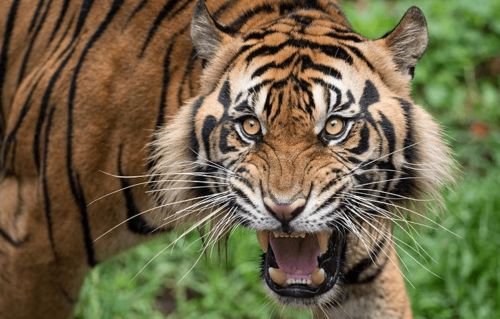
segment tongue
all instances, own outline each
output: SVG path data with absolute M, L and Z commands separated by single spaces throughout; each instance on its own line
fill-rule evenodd
M 317 236 L 308 235 L 304 238 L 274 238 L 274 236 L 270 236 L 270 244 L 279 268 L 287 274 L 288 278 L 300 278 L 309 277 L 318 266 L 317 258 L 320 254 L 320 249 L 316 237 Z

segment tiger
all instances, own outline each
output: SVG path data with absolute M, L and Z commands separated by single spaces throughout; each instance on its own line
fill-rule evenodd
M 186 227 L 185 233 L 208 226 L 208 242 L 220 241 L 236 226 L 254 229 L 262 252 L 260 280 L 277 303 L 311 309 L 316 318 L 413 318 L 399 262 L 392 230 L 397 223 L 425 214 L 424 197 L 438 202 L 441 187 L 451 181 L 452 156 L 440 126 L 426 110 L 412 101 L 411 85 L 415 67 L 428 45 L 427 22 L 421 10 L 411 6 L 394 29 L 378 39 L 371 40 L 355 32 L 336 0 L 100 0 L 7 0 L 0 2 L 0 312 L 3 318 L 71 318 L 84 278 L 96 265 L 124 250 L 166 232 Z

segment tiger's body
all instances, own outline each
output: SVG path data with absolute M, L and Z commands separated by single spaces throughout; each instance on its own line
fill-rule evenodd
M 247 42 L 278 33 L 276 42 L 296 32 L 305 34 L 303 42 L 291 48 L 306 50 L 310 46 L 335 58 L 340 56 L 364 76 L 360 90 L 369 99 L 397 92 L 398 99 L 393 99 L 394 107 L 406 109 L 406 114 L 385 115 L 385 120 L 378 115 L 374 121 L 392 127 L 393 135 L 405 136 L 410 128 L 404 116 L 412 116 L 418 129 L 414 132 L 432 151 L 427 155 L 419 145 L 419 162 L 436 164 L 434 183 L 418 185 L 426 192 L 432 192 L 445 177 L 448 160 L 446 147 L 439 140 L 439 129 L 425 112 L 409 102 L 409 76 L 395 71 L 394 60 L 382 58 L 390 51 L 375 52 L 363 43 L 367 40 L 351 31 L 349 24 L 335 2 L 325 0 L 309 1 L 268 0 L 244 1 L 208 0 L 206 4 L 218 26 L 228 33 L 213 42 L 204 28 L 214 27 L 206 19 L 191 29 L 193 12 L 203 19 L 203 9 L 195 1 L 117 0 L 95 1 L 43 0 L 37 1 L 14 0 L 0 2 L 0 136 L 1 140 L 0 221 L 0 310 L 3 318 L 66 318 L 70 316 L 85 274 L 99 262 L 160 232 L 171 228 L 172 224 L 162 225 L 162 214 L 174 214 L 185 206 L 177 205 L 152 214 L 138 214 L 158 205 L 198 196 L 182 181 L 178 191 L 154 198 L 145 194 L 144 187 L 131 187 L 136 183 L 146 184 L 148 172 L 168 174 L 168 163 L 200 160 L 190 152 L 196 143 L 202 155 L 220 164 L 208 139 L 212 136 L 203 117 L 214 116 L 193 98 L 217 92 L 213 100 L 225 104 L 222 92 L 230 87 L 234 94 L 246 81 L 220 80 Z M 321 300 L 322 304 L 339 304 L 317 312 L 318 317 L 330 315 L 336 318 L 411 318 L 411 312 L 392 241 L 372 236 L 361 244 L 354 234 L 347 234 L 345 255 L 342 260 L 342 292 L 336 287 L 330 301 Z M 314 39 L 305 40 L 309 34 L 320 34 L 329 27 L 340 32 L 333 38 L 341 44 L 323 46 Z M 264 54 L 262 66 L 280 58 L 281 51 L 250 50 L 256 62 Z M 291 187 L 296 183 L 292 167 L 283 169 L 281 176 Z M 380 220 L 381 230 L 389 235 L 393 224 Z M 293 110 L 295 115 L 284 121 L 305 121 L 302 113 Z M 106 176 L 101 172 L 138 177 L 133 180 Z M 333 66 L 316 68 L 316 72 L 337 72 Z M 122 190 L 95 202 L 91 202 L 118 189 Z M 256 27 L 268 24 L 268 34 Z M 200 113 L 191 110 L 197 102 Z M 277 24 L 272 22 L 291 16 Z M 413 196 L 413 191 L 400 196 Z M 111 229 L 111 233 L 95 240 Z M 267 178 L 273 184 L 274 175 Z M 336 68 L 341 76 L 344 69 Z M 225 97 L 234 102 L 234 96 Z

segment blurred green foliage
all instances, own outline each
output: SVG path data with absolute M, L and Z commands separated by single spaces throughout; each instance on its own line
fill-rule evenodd
M 421 227 L 413 236 L 433 259 L 406 249 L 412 255 L 400 250 L 415 318 L 496 318 L 500 312 L 500 93 L 500 0 L 458 0 L 448 1 L 422 0 L 417 4 L 424 12 L 429 22 L 430 44 L 426 54 L 417 67 L 414 88 L 415 101 L 426 107 L 444 126 L 460 167 L 457 185 L 445 191 L 446 213 L 432 217 L 456 235 L 428 223 L 436 229 Z M 164 318 L 160 308 L 170 313 L 169 318 L 310 318 L 311 314 L 305 310 L 288 310 L 276 305 L 264 292 L 258 274 L 259 252 L 253 232 L 239 229 L 230 237 L 227 260 L 215 257 L 217 253 L 209 253 L 190 271 L 200 255 L 201 246 L 197 236 L 193 234 L 156 258 L 136 277 L 141 268 L 177 236 L 172 234 L 137 248 L 97 267 L 87 278 L 76 313 L 77 318 L 133 319 L 138 318 Z M 410 1 L 366 1 L 345 1 L 345 11 L 357 32 L 376 39 L 394 27 L 406 9 L 414 3 Z M 395 231 L 398 237 L 411 244 L 412 240 L 404 231 Z

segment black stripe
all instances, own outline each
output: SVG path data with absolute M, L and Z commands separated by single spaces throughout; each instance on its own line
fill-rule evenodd
M 66 26 L 63 33 L 59 39 L 59 40 L 55 46 L 50 54 L 51 55 L 55 54 L 55 53 L 59 48 L 69 32 L 72 25 L 75 19 L 76 14 L 73 14 L 69 20 L 69 21 Z M 62 51 L 62 53 L 66 52 L 67 49 L 66 49 Z
M 405 100 L 401 99 L 397 99 L 399 102 L 404 112 L 406 123 L 406 135 L 404 141 L 404 153 L 405 161 L 409 163 L 416 163 L 419 161 L 419 157 L 417 149 L 418 145 L 415 145 L 414 131 L 413 120 L 412 108 L 412 104 Z M 399 181 L 394 187 L 398 192 L 400 194 L 404 196 L 410 196 L 415 192 L 417 185 L 411 177 L 415 177 L 417 172 L 413 169 L 406 166 L 402 170 L 402 174 L 405 178 Z
M 358 35 L 354 33 L 350 34 L 334 32 L 330 32 L 324 35 L 334 39 L 348 41 L 356 42 L 357 43 L 362 42 L 365 40 Z
M 149 0 L 142 0 L 133 10 L 127 19 L 125 26 L 127 26 L 130 21 L 147 5 L 148 1 Z
M 246 62 L 249 63 L 255 58 L 257 57 L 274 55 L 283 49 L 287 47 L 291 47 L 295 48 L 300 49 L 308 48 L 312 50 L 319 50 L 324 54 L 332 58 L 336 59 L 340 59 L 351 65 L 353 62 L 352 57 L 348 54 L 346 50 L 341 47 L 337 45 L 332 45 L 320 44 L 304 39 L 289 39 L 278 45 L 274 46 L 269 46 L 267 45 L 261 46 L 249 53 L 246 58 Z M 245 52 L 242 47 L 239 53 Z
M 218 20 L 218 18 L 228 10 L 232 8 L 234 5 L 238 3 L 238 1 L 234 0 L 228 0 L 223 4 L 214 12 L 212 16 L 213 16 L 214 20 Z
M 195 162 L 199 153 L 199 143 L 196 134 L 196 127 L 195 118 L 197 114 L 199 109 L 203 103 L 204 99 L 205 98 L 201 97 L 192 105 L 191 124 L 192 124 L 191 129 L 190 143 L 190 147 L 193 153 L 193 159 Z
M 241 15 L 235 20 L 227 25 L 227 31 L 226 29 L 224 30 L 228 33 L 233 34 L 240 30 L 243 25 L 244 25 L 251 19 L 255 16 L 262 13 L 270 13 L 274 12 L 274 10 L 272 6 L 268 4 L 263 4 L 245 12 Z
M 371 105 L 378 102 L 380 98 L 378 91 L 374 85 L 370 80 L 365 81 L 365 85 L 359 104 L 363 114 L 367 115 L 368 107 Z
M 41 173 L 42 177 L 43 195 L 44 201 L 44 209 L 47 226 L 48 237 L 50 244 L 51 248 L 55 258 L 58 259 L 58 255 L 56 250 L 54 236 L 53 231 L 52 216 L 50 196 L 49 192 L 47 172 L 48 158 L 48 152 L 50 136 L 50 132 L 52 125 L 52 121 L 55 109 L 54 107 L 49 111 L 48 120 L 45 129 L 45 141 L 42 163 L 42 169 Z
M 395 150 L 396 139 L 395 134 L 394 127 L 387 117 L 381 112 L 378 113 L 381 117 L 381 122 L 379 123 L 388 143 L 389 151 L 389 153 L 393 153 Z M 389 155 L 389 159 L 393 158 L 393 154 Z
M 155 130 L 163 126 L 164 122 L 165 115 L 166 101 L 168 91 L 168 87 L 170 82 L 170 61 L 171 55 L 173 51 L 174 44 L 170 43 L 165 55 L 163 62 L 163 73 L 162 84 L 158 114 L 156 123 Z
M 364 280 L 360 280 L 360 275 L 374 264 L 374 260 L 376 260 L 384 248 L 387 241 L 384 235 L 375 245 L 372 251 L 370 251 L 369 256 L 363 258 L 360 262 L 355 265 L 349 270 L 347 271 L 344 277 L 346 284 L 355 284 L 366 283 L 366 279 Z M 384 264 L 378 269 L 383 269 Z M 372 280 L 376 278 L 373 276 Z M 380 272 L 376 272 L 377 274 Z
M 178 2 L 178 0 L 169 0 L 163 7 L 155 19 L 148 32 L 148 34 L 145 40 L 140 53 L 139 57 L 142 58 L 144 55 L 145 51 L 150 43 L 152 39 L 158 30 L 158 29 L 167 16 L 174 7 Z
M 331 76 L 337 79 L 342 79 L 342 76 L 340 72 L 334 68 L 330 66 L 316 63 L 313 62 L 310 57 L 305 55 L 306 56 L 302 56 L 302 71 L 309 69 L 315 70 L 323 73 L 328 76 Z
M 5 78 L 8 62 L 8 58 L 10 39 L 12 35 L 16 18 L 18 8 L 20 0 L 13 0 L 8 16 L 3 37 L 2 49 L 0 55 L 0 141 L 3 141 L 4 136 L 5 124 L 5 116 L 3 106 L 3 89 Z
M 247 35 L 243 37 L 243 41 L 245 42 L 249 40 L 261 40 L 265 38 L 268 35 L 273 34 L 278 32 L 276 31 L 271 29 L 267 29 L 263 31 L 261 30 L 252 32 Z
M 177 32 L 173 35 L 166 51 L 163 61 L 163 69 L 162 88 L 160 94 L 160 100 L 157 118 L 155 126 L 155 132 L 164 125 L 165 117 L 165 110 L 167 106 L 166 100 L 167 100 L 168 89 L 170 81 L 170 75 L 174 72 L 170 70 L 171 61 L 171 57 L 176 41 L 176 39 L 187 29 L 185 28 Z M 150 159 L 147 163 L 148 170 L 154 166 L 154 160 Z M 152 138 L 152 142 L 154 142 L 157 135 L 153 133 Z M 155 177 L 152 178 L 155 179 Z
M 322 209 L 338 200 L 338 194 L 342 192 L 346 189 L 346 185 L 344 184 L 321 204 L 316 210 L 316 211 L 320 211 Z M 338 178 L 333 178 L 326 186 L 322 188 L 320 192 L 321 194 L 327 191 L 332 187 L 339 182 Z
M 274 123 L 274 122 L 279 114 L 279 106 L 284 105 L 284 92 L 282 91 L 280 91 L 278 95 L 278 99 L 277 104 L 278 102 L 278 107 L 271 118 L 269 118 L 269 114 L 267 116 L 269 120 L 269 123 Z M 270 113 L 271 109 L 271 107 L 268 107 L 269 111 L 268 113 Z M 270 95 L 269 93 L 268 96 Z
M 44 1 L 43 0 L 39 0 L 35 10 L 31 21 L 28 30 L 28 32 L 31 33 L 37 21 L 40 14 L 41 8 Z
M 2 163 L 0 167 L 4 166 L 6 163 L 8 154 L 10 153 L 11 145 L 14 141 L 17 133 L 20 128 L 22 123 L 30 108 L 32 96 L 38 85 L 38 81 L 41 76 L 41 74 L 35 83 L 30 90 L 25 102 L 21 108 L 20 113 L 17 119 L 13 129 L 8 134 L 3 145 L 2 152 Z M 14 153 L 14 151 L 11 152 Z
M 346 150 L 354 154 L 359 155 L 367 151 L 369 147 L 370 143 L 369 139 L 370 135 L 370 132 L 368 127 L 366 123 L 364 123 L 360 133 L 359 142 L 357 146 L 353 148 Z
M 185 84 L 188 80 L 189 76 L 191 76 L 195 65 L 196 59 L 196 51 L 193 47 L 190 54 L 190 57 L 184 70 L 181 81 L 179 83 L 179 88 L 177 94 L 177 99 L 178 105 L 182 105 L 184 101 L 182 97 L 182 96 L 184 92 L 184 88 L 183 88 Z
M 234 146 L 228 143 L 228 139 L 231 134 L 233 134 L 234 130 L 230 128 L 223 126 L 221 129 L 220 135 L 219 146 L 219 150 L 224 154 L 226 154 L 230 152 L 236 152 L 237 150 Z
M 186 7 L 188 7 L 191 3 L 192 5 L 192 1 L 190 0 L 188 0 L 178 8 L 172 12 L 171 16 L 176 16 L 186 9 Z
M 97 263 L 95 256 L 94 244 L 93 243 L 87 209 L 87 204 L 84 192 L 81 185 L 79 175 L 75 172 L 71 172 L 71 175 L 69 176 L 71 189 L 74 197 L 77 203 L 80 213 L 80 221 L 82 229 L 84 244 L 85 249 L 87 257 L 87 262 L 90 267 L 94 267 Z
M 405 150 L 404 151 L 405 159 L 410 162 L 418 162 L 418 153 L 414 145 L 415 143 L 414 134 L 413 119 L 412 108 L 412 104 L 402 99 L 399 99 L 400 104 L 404 112 L 406 123 L 406 135 L 404 143 Z
M 351 90 L 349 89 L 346 94 L 348 99 L 349 100 L 340 105 L 337 105 L 337 102 L 341 102 L 339 101 L 341 100 L 337 99 L 336 104 L 335 106 L 334 104 L 333 109 L 334 111 L 339 112 L 346 110 L 352 106 L 355 102 L 355 99 L 353 95 Z M 340 93 L 341 94 L 339 89 L 339 92 L 335 92 L 338 94 Z
M 260 76 L 265 73 L 270 69 L 283 69 L 289 66 L 291 62 L 295 59 L 296 55 L 297 54 L 292 54 L 286 59 L 282 62 L 280 63 L 276 63 L 276 61 L 273 61 L 269 63 L 267 63 L 259 67 L 252 73 L 251 77 L 252 79 L 256 77 Z
M 79 207 L 85 246 L 87 254 L 87 261 L 90 266 L 94 266 L 96 263 L 95 256 L 88 218 L 87 211 L 87 205 L 82 187 L 80 183 L 78 173 L 74 170 L 72 157 L 73 153 L 73 117 L 74 101 L 76 94 L 78 77 L 85 61 L 87 55 L 93 46 L 102 35 L 114 17 L 118 12 L 122 5 L 124 0 L 114 0 L 104 20 L 99 25 L 96 31 L 92 35 L 84 48 L 76 65 L 70 85 L 68 101 L 67 138 L 67 151 L 66 155 L 67 169 L 71 191 Z M 83 26 L 84 20 L 79 22 Z
M 94 2 L 94 0 L 84 0 L 82 4 L 80 9 L 80 13 L 78 18 L 76 27 L 74 32 L 73 35 L 71 43 L 74 43 L 79 35 L 86 21 L 87 17 Z
M 64 0 L 58 17 L 49 38 L 48 44 L 50 44 L 59 30 L 64 18 L 68 8 L 70 0 Z
M 39 158 L 39 148 L 41 131 L 43 123 L 45 119 L 46 110 L 48 106 L 51 97 L 52 91 L 62 71 L 70 59 L 75 49 L 73 45 L 78 37 L 82 29 L 93 2 L 93 0 L 85 0 L 82 4 L 76 27 L 71 41 L 61 53 L 61 57 L 70 50 L 70 51 L 53 74 L 50 79 L 42 99 L 34 135 L 33 148 L 33 152 L 35 164 L 38 170 L 40 165 Z
M 40 20 L 41 21 L 37 24 L 33 34 L 30 39 L 27 47 L 24 54 L 21 65 L 20 70 L 18 74 L 17 85 L 19 86 L 24 77 L 24 75 L 26 71 L 27 64 L 33 48 L 35 42 L 40 32 L 43 27 L 49 11 L 52 4 L 52 0 L 49 0 Z
M 149 235 L 161 232 L 161 230 L 155 227 L 148 225 L 146 221 L 142 216 L 140 211 L 135 203 L 130 185 L 126 178 L 121 178 L 120 180 L 123 193 L 126 205 L 127 217 L 127 226 L 130 231 L 136 234 L 145 235 Z M 122 167 L 122 161 L 123 145 L 120 143 L 118 152 L 117 169 L 119 175 L 124 177 L 124 173 Z
M 256 210 L 258 210 L 258 209 L 253 203 L 243 190 L 234 185 L 232 187 L 232 191 L 241 199 L 243 200 L 253 208 Z M 254 190 L 252 189 L 251 189 L 252 191 Z
M 210 159 L 211 158 L 210 149 L 210 136 L 213 131 L 216 127 L 217 123 L 217 121 L 215 117 L 211 115 L 209 115 L 204 119 L 201 135 L 201 140 L 204 145 L 205 151 L 205 155 L 206 159 Z
M 24 238 L 20 240 L 15 239 L 10 236 L 6 231 L 1 228 L 0 229 L 0 236 L 6 240 L 9 244 L 15 247 L 19 247 L 23 244 L 29 240 L 29 236 L 27 236 Z
M 274 96 L 275 95 L 270 92 L 266 95 L 266 98 L 264 102 L 264 106 L 263 108 L 266 112 L 266 118 L 270 119 L 269 118 L 273 109 Z M 278 104 L 275 111 L 275 114 L 276 116 L 279 112 L 282 103 L 279 98 L 279 95 L 278 98 Z M 269 123 L 275 122 L 274 121 L 274 120 L 270 120 Z
M 222 104 L 224 109 L 226 113 L 229 108 L 231 105 L 231 90 L 230 83 L 228 79 L 226 79 L 219 93 L 218 98 L 218 102 Z
M 287 17 L 293 20 L 297 23 L 301 25 L 302 27 L 306 27 L 310 25 L 311 24 L 313 20 L 310 16 L 306 16 L 298 14 L 292 14 Z
M 344 43 L 345 47 L 346 47 L 360 59 L 365 62 L 368 67 L 373 71 L 375 70 L 374 66 L 371 63 L 358 48 L 345 44 Z

